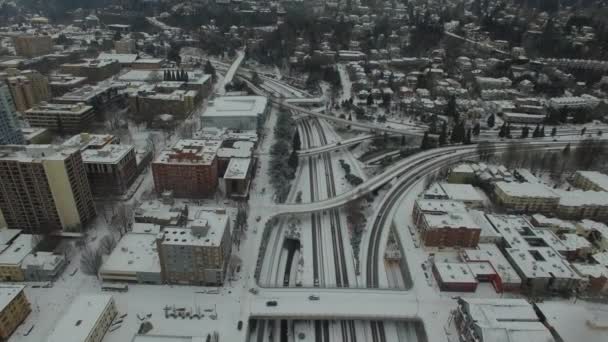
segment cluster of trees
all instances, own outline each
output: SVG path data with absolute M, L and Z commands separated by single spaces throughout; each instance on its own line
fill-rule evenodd
M 188 73 L 182 69 L 178 70 L 165 70 L 163 76 L 163 80 L 166 81 L 175 81 L 188 82 Z
M 366 218 L 363 212 L 362 203 L 361 199 L 356 199 L 349 202 L 345 205 L 346 213 L 346 217 L 350 230 L 350 240 L 351 246 L 357 267 L 359 264 L 359 258 L 361 238 L 367 222 Z M 358 267 L 355 268 L 358 270 Z
M 307 66 L 304 71 L 308 71 L 308 77 L 306 81 L 306 87 L 309 89 L 315 89 L 320 81 L 324 81 L 329 83 L 333 87 L 331 88 L 336 90 L 341 88 L 341 82 L 339 73 L 335 67 L 321 67 L 308 62 Z
M 270 150 L 270 165 L 269 174 L 271 184 L 275 190 L 276 201 L 282 203 L 286 200 L 289 193 L 290 185 L 290 181 L 295 178 L 295 174 L 298 164 L 298 156 L 296 151 L 300 148 L 300 139 L 290 113 L 286 112 L 279 112 L 274 131 L 275 142 Z M 290 153 L 291 146 L 293 148 Z
M 347 163 L 342 159 L 340 159 L 339 162 L 345 173 L 345 179 L 353 186 L 357 186 L 362 183 L 363 183 L 363 180 L 359 177 L 351 173 L 351 168 L 349 164 Z

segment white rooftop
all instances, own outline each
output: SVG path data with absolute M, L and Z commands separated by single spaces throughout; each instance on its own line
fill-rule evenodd
M 46 252 L 38 251 L 38 252 L 27 255 L 23 260 L 21 264 L 21 268 L 24 269 L 28 268 L 30 266 L 35 266 L 39 267 L 44 270 L 52 271 L 63 261 L 64 257 L 63 255 L 57 255 L 50 252 Z
M 20 292 L 24 290 L 25 286 L 23 285 L 18 285 L 0 284 L 0 311 L 3 311 L 6 306 L 11 303 Z
M 231 158 L 224 175 L 224 179 L 242 180 L 247 178 L 247 173 L 250 167 L 251 162 L 251 158 Z
M 416 200 L 416 204 L 422 212 L 466 212 L 466 206 L 461 202 L 450 200 L 443 200 L 421 199 Z
M 163 150 L 154 162 L 155 163 L 178 164 L 197 164 L 208 165 L 212 164 L 221 145 L 221 141 L 213 140 L 204 140 L 182 139 L 177 142 L 172 148 Z
M 592 207 L 601 206 L 608 206 L 608 192 L 600 191 L 591 191 L 573 190 L 569 191 L 561 189 L 555 189 L 555 193 L 560 196 L 559 205 L 562 206 L 573 207 L 588 206 Z
M 556 218 L 550 218 L 545 216 L 541 214 L 532 214 L 532 223 L 536 222 L 535 223 L 535 227 L 542 227 L 540 228 L 548 227 L 553 228 L 559 230 L 571 231 L 575 231 L 577 227 L 573 223 Z
M 206 337 L 188 336 L 179 336 L 157 335 L 135 335 L 131 342 L 206 342 Z
M 0 253 L 0 264 L 13 265 L 19 265 L 28 254 L 30 254 L 35 246 L 33 246 L 33 235 L 29 234 L 21 234 L 10 244 L 0 246 L 3 249 Z
M 239 117 L 246 116 L 252 116 L 256 117 L 260 115 L 265 111 L 267 104 L 267 98 L 262 96 L 224 96 L 215 98 L 214 100 L 209 102 L 209 106 L 206 111 L 201 115 L 204 117 L 216 117 L 235 116 Z
M 18 229 L 0 229 L 0 245 L 4 245 L 8 243 L 8 242 L 12 240 L 20 234 L 21 234 L 22 230 Z
M 100 149 L 88 149 L 81 152 L 83 162 L 88 163 L 115 164 L 122 160 L 129 153 L 134 150 L 134 145 L 110 144 Z
M 252 156 L 255 143 L 250 141 L 235 141 L 231 147 L 221 147 L 218 149 L 217 156 L 220 158 L 230 158 L 234 157 L 241 158 L 248 158 Z
M 229 229 L 228 222 L 229 219 L 227 214 L 218 210 L 189 207 L 188 216 L 188 227 L 184 228 L 180 227 L 166 227 L 160 234 L 163 240 L 161 244 L 168 245 L 180 245 L 213 246 L 219 246 L 223 237 L 225 229 Z M 195 234 L 198 232 L 202 233 L 199 235 Z
M 101 52 L 97 58 L 99 60 L 117 60 L 120 64 L 132 63 L 138 58 L 138 54 L 127 54 L 113 53 L 109 53 Z
M 156 235 L 151 234 L 128 233 L 121 238 L 116 247 L 112 252 L 101 268 L 100 273 L 156 273 L 160 273 L 161 271 L 158 253 L 156 249 Z
M 596 185 L 601 188 L 605 191 L 608 191 L 608 175 L 595 171 L 577 171 L 576 173 L 585 178 Z
M 563 234 L 561 237 L 561 241 L 568 251 L 575 251 L 581 249 L 589 249 L 593 246 L 587 239 L 577 234 L 570 233 L 568 234 Z
M 553 191 L 549 188 L 543 184 L 537 183 L 524 183 L 504 182 L 496 182 L 495 186 L 509 196 L 516 197 L 543 198 L 558 198 L 559 196 Z
M 430 229 L 452 228 L 455 229 L 463 228 L 472 229 L 480 229 L 480 228 L 467 212 L 449 212 L 451 213 L 440 214 L 436 214 L 424 213 L 424 219 Z
M 65 312 L 48 337 L 47 342 L 80 342 L 85 341 L 98 320 L 112 300 L 112 296 L 107 294 L 80 294 L 71 304 L 67 312 Z
M 521 279 L 516 271 L 495 244 L 479 244 L 477 249 L 466 249 L 461 252 L 462 259 L 470 264 L 480 262 L 487 261 L 500 277 L 503 284 L 521 284 Z
M 608 341 L 608 310 L 598 308 L 594 309 L 579 305 L 572 305 L 568 302 L 554 301 L 545 301 L 545 302 L 535 304 L 545 317 L 548 325 L 553 328 L 563 341 L 600 342 Z
M 455 283 L 478 283 L 474 275 L 466 263 L 435 262 L 434 266 L 439 276 L 443 282 L 448 283 L 452 282 Z
M 440 183 L 441 187 L 448 197 L 453 200 L 469 202 L 482 202 L 483 198 L 477 190 L 472 185 L 468 184 L 441 183 Z
M 545 342 L 554 341 L 548 329 L 541 323 L 532 306 L 525 299 L 488 299 L 465 298 L 461 299 L 467 304 L 469 315 L 478 327 L 481 332 L 483 341 L 502 342 L 516 341 L 537 342 Z

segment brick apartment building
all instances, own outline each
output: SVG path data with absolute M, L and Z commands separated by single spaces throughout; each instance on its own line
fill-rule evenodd
M 212 196 L 216 191 L 218 183 L 217 152 L 221 145 L 221 141 L 207 140 L 180 140 L 170 149 L 163 151 L 157 159 L 152 164 L 152 169 L 156 192 L 161 193 L 170 189 L 176 197 L 200 198 Z
M 418 199 L 414 206 L 414 223 L 418 227 L 420 234 L 422 240 L 426 246 L 435 247 L 474 247 L 478 244 L 481 231 L 480 226 L 470 217 L 463 203 L 449 200 L 426 200 Z

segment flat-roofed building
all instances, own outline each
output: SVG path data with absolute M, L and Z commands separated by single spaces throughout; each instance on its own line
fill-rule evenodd
M 573 305 L 570 301 L 548 300 L 534 303 L 537 312 L 544 324 L 552 334 L 555 341 L 567 341 L 602 342 L 608 340 L 608 331 L 606 328 L 606 311 L 604 307 L 587 305 Z
M 470 164 L 463 163 L 456 166 L 456 167 L 452 168 L 448 176 L 448 183 L 472 183 L 475 179 L 475 172 L 473 168 L 472 168 Z
M 87 77 L 76 76 L 68 74 L 56 74 L 49 77 L 49 83 L 51 92 L 54 97 L 58 97 L 74 89 L 78 88 L 82 86 L 86 83 Z
M 60 66 L 60 73 L 69 74 L 77 76 L 86 77 L 88 83 L 96 83 L 106 79 L 119 73 L 121 69 L 120 63 L 114 59 L 107 59 L 103 60 L 95 59 L 85 59 L 75 63 L 65 63 Z
M 469 292 L 475 292 L 478 283 L 474 275 L 469 267 L 466 263 L 444 262 L 435 262 L 433 265 L 433 273 L 439 286 L 442 291 Z
M 34 243 L 34 235 L 26 234 L 19 234 L 18 236 L 6 244 L 1 246 L 2 250 L 0 252 L 0 278 L 4 281 L 26 281 L 25 276 L 21 266 L 23 261 L 33 250 L 35 248 Z
M 21 269 L 24 275 L 25 281 L 52 281 L 56 279 L 65 268 L 67 265 L 66 259 L 64 255 L 55 254 L 50 252 L 38 251 L 25 256 L 21 263 Z
M 51 36 L 44 34 L 36 34 L 32 35 L 28 34 L 24 34 L 16 37 L 14 39 L 15 52 L 20 56 L 31 58 L 51 53 L 53 45 Z
M 55 326 L 45 342 L 101 342 L 117 314 L 115 302 L 111 295 L 101 294 L 80 294 L 74 300 Z
M 466 249 L 460 252 L 460 256 L 463 262 L 467 263 L 479 282 L 484 281 L 491 282 L 495 289 L 498 293 L 518 291 L 521 286 L 521 279 L 516 271 L 511 265 L 495 244 L 479 244 L 477 249 Z M 478 271 L 483 269 L 483 273 Z
M 214 99 L 201 117 L 203 127 L 213 127 L 244 130 L 256 130 L 264 120 L 270 107 L 267 104 L 267 98 L 262 96 L 222 96 Z
M 561 218 L 574 220 L 583 219 L 592 219 L 602 221 L 608 220 L 608 192 L 591 190 L 589 191 L 574 190 L 568 191 L 561 189 L 555 189 L 555 193 L 560 197 L 556 212 Z
M 232 246 L 230 220 L 224 211 L 189 208 L 188 227 L 167 227 L 158 235 L 157 244 L 161 265 L 161 270 L 164 281 L 174 284 L 209 285 L 223 285 Z
M 458 201 L 463 203 L 470 208 L 478 208 L 483 207 L 484 198 L 480 194 L 471 184 L 467 184 L 442 183 L 444 182 L 432 184 L 430 189 L 432 193 L 426 192 L 424 197 L 439 199 L 448 199 Z M 431 194 L 435 192 L 435 195 Z
M 608 175 L 595 171 L 576 171 L 572 181 L 572 185 L 579 188 L 583 190 L 604 191 L 608 191 Z
M 128 101 L 131 112 L 147 118 L 151 120 L 154 116 L 164 114 L 170 114 L 180 118 L 185 118 L 193 111 L 202 98 L 202 94 L 195 90 L 182 89 L 182 82 L 164 82 L 159 85 L 142 85 L 136 89 L 129 92 Z
M 146 284 L 162 284 L 160 263 L 157 250 L 156 239 L 158 232 L 151 231 L 150 233 L 128 233 L 124 235 L 100 269 L 99 275 L 103 282 L 112 281 L 132 282 Z
M 460 341 L 474 342 L 518 341 L 541 342 L 554 341 L 551 334 L 538 317 L 532 305 L 526 299 L 493 299 L 459 298 L 454 321 L 460 336 Z
M 415 202 L 414 211 L 415 221 L 420 233 L 421 238 L 426 246 L 435 247 L 474 247 L 478 245 L 481 229 L 468 213 L 466 209 L 462 210 L 463 206 L 461 202 L 456 202 L 448 200 L 424 200 L 420 199 Z M 453 206 L 456 210 L 449 210 Z
M 31 311 L 31 306 L 24 293 L 25 286 L 21 285 L 8 285 L 2 284 L 0 287 L 0 339 L 6 341 L 23 321 L 24 321 Z
M 195 198 L 208 197 L 215 193 L 218 183 L 218 179 L 217 152 L 221 145 L 221 141 L 203 140 L 180 140 L 170 149 L 162 151 L 159 156 L 152 164 L 152 168 L 156 192 L 160 193 L 169 190 L 177 197 L 191 197 Z
M 93 195 L 97 196 L 120 195 L 126 192 L 137 176 L 137 167 L 135 149 L 133 145 L 127 145 L 119 144 L 118 139 L 111 135 L 94 135 L 86 133 L 81 133 L 64 142 L 64 146 L 71 146 L 80 148 L 88 179 Z
M 58 230 L 73 232 L 80 232 L 83 227 L 95 217 L 95 209 L 83 162 L 79 149 L 70 147 L 47 145 L 8 145 L 0 148 L 0 209 L 9 228 L 23 229 L 28 232 L 49 233 Z
M 160 226 L 177 226 L 183 224 L 186 218 L 184 216 L 184 208 L 172 206 L 173 205 L 151 200 L 149 201 L 144 201 L 139 207 L 135 209 L 134 217 L 135 223 L 141 223 L 156 224 Z
M 494 183 L 494 192 L 497 202 L 502 205 L 508 210 L 515 212 L 530 212 L 553 213 L 559 204 L 560 198 L 556 193 L 543 184 L 537 183 L 525 183 L 501 182 Z
M 530 221 L 534 226 L 536 228 L 548 229 L 552 230 L 555 234 L 571 233 L 575 233 L 577 229 L 575 224 L 571 222 L 562 220 L 558 218 L 547 217 L 541 214 L 534 214 L 530 216 Z
M 83 103 L 75 104 L 62 104 L 41 102 L 40 104 L 27 110 L 24 114 L 25 119 L 34 127 L 41 127 L 50 129 L 56 131 L 70 132 L 75 133 L 85 131 L 94 119 L 95 112 L 92 106 L 84 105 Z
M 45 128 L 28 127 L 26 128 L 21 128 L 21 132 L 25 140 L 26 144 L 50 144 L 53 138 L 51 131 Z
M 597 264 L 573 263 L 572 264 L 573 269 L 585 280 L 583 285 L 581 287 L 584 292 L 591 294 L 608 294 L 608 269 L 605 265 Z
M 53 103 L 68 104 L 76 104 L 83 103 L 93 107 L 96 111 L 101 112 L 107 105 L 109 103 L 118 98 L 119 94 L 118 87 L 111 84 L 99 84 L 95 85 L 84 85 L 74 89 L 60 96 L 53 99 Z

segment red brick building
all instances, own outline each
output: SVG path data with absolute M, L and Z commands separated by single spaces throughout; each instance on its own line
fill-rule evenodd
M 421 238 L 426 246 L 435 247 L 474 247 L 478 246 L 481 229 L 477 223 L 473 220 L 462 203 L 448 200 L 419 200 L 415 202 L 414 211 L 414 222 L 419 230 Z
M 216 191 L 218 183 L 218 168 L 217 153 L 222 141 L 206 140 L 179 140 L 171 149 L 163 151 L 159 157 L 152 164 L 152 169 L 156 192 L 160 193 L 164 191 L 171 190 L 176 197 L 200 198 L 212 196 Z

